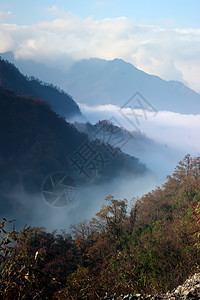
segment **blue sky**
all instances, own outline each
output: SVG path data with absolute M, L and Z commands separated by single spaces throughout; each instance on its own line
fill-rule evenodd
M 120 58 L 131 63 L 145 72 L 159 76 L 167 80 L 179 80 L 200 93 L 200 20 L 199 16 L 200 8 L 200 0 L 194 0 L 102 0 L 96 1 L 84 0 L 0 0 L 0 52 L 12 51 L 17 59 L 30 59 L 50 65 L 50 64 L 62 68 L 68 68 L 72 61 L 86 58 L 95 57 L 106 59 Z
M 98 1 L 85 0 L 87 1 L 79 0 L 72 1 L 66 0 L 59 0 L 55 1 L 49 0 L 10 0 L 1 0 L 0 5 L 0 10 L 5 11 L 9 11 L 14 15 L 8 22 L 26 25 L 27 24 L 35 23 L 46 20 L 51 20 L 52 17 L 47 13 L 47 9 L 55 5 L 63 10 L 72 12 L 84 18 L 91 16 L 97 19 L 106 18 L 113 18 L 123 16 L 130 18 L 158 23 L 159 22 L 167 21 L 184 26 L 200 27 L 200 21 L 199 15 L 200 9 L 200 0 L 128 0 L 124 1 L 120 0 Z

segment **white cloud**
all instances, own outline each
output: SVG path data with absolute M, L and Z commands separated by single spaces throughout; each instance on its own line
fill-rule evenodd
M 185 115 L 177 113 L 165 111 L 159 111 L 155 116 L 155 112 L 147 112 L 147 118 L 144 117 L 144 113 L 140 110 L 135 110 L 136 115 L 137 114 L 142 116 L 138 118 L 139 122 L 137 126 L 138 130 L 146 134 L 147 136 L 160 143 L 165 144 L 182 153 L 182 155 L 189 153 L 193 155 L 200 155 L 200 115 Z M 119 107 L 112 105 L 103 105 L 92 107 L 78 103 L 84 115 L 89 122 L 95 123 L 100 120 L 107 119 L 117 120 L 124 128 L 130 131 L 134 131 L 135 127 L 123 117 L 126 115 L 127 117 L 129 108 L 123 109 L 125 115 L 121 115 Z M 130 115 L 129 120 L 136 125 L 136 121 L 135 117 Z
M 0 31 L 0 42 L 1 40 L 0 47 L 0 52 L 3 53 L 9 51 L 14 48 L 13 42 L 12 38 L 11 38 L 4 33 L 5 32 Z
M 8 12 L 0 11 L 0 23 L 4 22 L 11 17 L 12 17 L 12 14 L 9 10 Z
M 52 15 L 55 16 L 60 16 L 64 14 L 64 10 L 61 8 L 59 8 L 55 5 L 53 5 L 53 6 L 47 9 L 47 12 Z
M 9 50 L 14 52 L 17 57 L 30 58 L 48 63 L 60 64 L 64 69 L 65 65 L 65 56 L 74 60 L 78 60 L 83 58 L 96 57 L 104 59 L 113 59 L 117 57 L 132 63 L 137 67 L 149 73 L 158 75 L 167 80 L 171 79 L 186 82 L 190 86 L 200 92 L 199 76 L 200 74 L 200 61 L 199 57 L 200 49 L 200 29 L 196 28 L 187 28 L 183 29 L 167 27 L 140 25 L 131 20 L 124 17 L 96 20 L 91 17 L 83 19 L 71 13 L 67 13 L 53 5 L 49 10 L 56 18 L 52 21 L 39 23 L 27 26 L 10 25 L 0 24 L 0 36 L 1 38 L 0 51 L 4 52 Z
M 110 6 L 112 4 L 109 2 L 101 1 L 97 1 L 94 3 L 94 7 L 99 8 Z

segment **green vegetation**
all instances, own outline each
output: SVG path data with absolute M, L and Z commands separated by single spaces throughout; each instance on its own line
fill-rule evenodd
M 199 223 L 200 213 L 198 204 L 200 200 L 200 158 L 193 158 L 188 155 L 177 166 L 172 176 L 168 176 L 167 181 L 163 186 L 156 189 L 137 200 L 134 206 L 129 211 L 127 200 L 117 200 L 111 195 L 106 198 L 106 203 L 92 220 L 82 222 L 71 227 L 71 235 L 67 234 L 47 233 L 44 228 L 26 228 L 22 231 L 6 230 L 8 223 L 5 219 L 0 224 L 1 239 L 0 244 L 0 262 L 1 268 L 0 279 L 0 294 L 2 299 L 96 299 L 104 295 L 106 291 L 113 293 L 132 293 L 141 292 L 145 293 L 164 292 L 175 287 L 183 282 L 189 275 L 198 270 L 200 263 L 200 230 Z

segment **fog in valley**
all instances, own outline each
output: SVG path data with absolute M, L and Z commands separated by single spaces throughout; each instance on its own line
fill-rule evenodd
M 104 198 L 110 194 L 118 199 L 128 198 L 130 206 L 134 203 L 137 197 L 149 192 L 157 186 L 161 186 L 166 180 L 166 176 L 172 174 L 174 169 L 179 161 L 188 153 L 195 156 L 199 156 L 200 142 L 198 138 L 200 127 L 200 120 L 199 115 L 184 115 L 165 111 L 151 112 L 146 112 L 145 118 L 143 110 L 137 110 L 138 120 L 131 115 L 129 109 L 124 109 L 124 115 L 118 107 L 111 105 L 91 107 L 79 103 L 84 118 L 71 120 L 71 122 L 89 122 L 93 125 L 100 120 L 107 120 L 131 133 L 131 138 L 125 141 L 122 147 L 122 151 L 128 154 L 139 158 L 140 162 L 145 164 L 149 171 L 141 176 L 127 176 L 123 174 L 107 183 L 95 184 L 91 181 L 81 186 L 77 186 L 77 192 L 75 198 L 71 203 L 64 207 L 57 207 L 50 205 L 44 201 L 41 191 L 34 194 L 28 194 L 23 190 L 23 181 L 15 192 L 4 194 L 5 201 L 12 202 L 12 211 L 7 210 L 5 217 L 9 219 L 17 219 L 17 225 L 21 227 L 27 223 L 33 226 L 43 226 L 51 230 L 56 228 L 69 230 L 70 224 L 75 224 L 84 220 L 92 218 L 104 202 Z M 134 134 L 137 134 L 143 137 L 140 141 Z M 123 116 L 129 112 L 129 119 Z M 137 129 L 133 124 L 137 124 Z M 112 142 L 112 136 L 110 140 Z

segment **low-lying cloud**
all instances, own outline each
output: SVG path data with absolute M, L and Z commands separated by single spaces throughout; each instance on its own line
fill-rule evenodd
M 8 213 L 5 217 L 21 220 L 19 224 L 20 226 L 27 222 L 29 225 L 38 226 L 44 226 L 51 230 L 56 228 L 60 229 L 64 228 L 68 230 L 70 225 L 93 217 L 100 208 L 103 203 L 106 196 L 112 194 L 117 198 L 127 198 L 130 202 L 132 198 L 143 195 L 165 182 L 166 175 L 171 174 L 178 163 L 187 153 L 200 156 L 200 115 L 185 115 L 164 111 L 159 111 L 155 116 L 155 112 L 146 112 L 146 119 L 140 116 L 139 121 L 138 129 L 158 143 L 158 149 L 149 143 L 149 148 L 146 148 L 142 153 L 138 152 L 136 156 L 139 157 L 140 161 L 146 164 L 151 172 L 136 178 L 133 176 L 121 176 L 112 180 L 108 183 L 97 185 L 88 183 L 81 187 L 78 187 L 77 197 L 70 205 L 64 208 L 56 208 L 51 206 L 44 202 L 40 193 L 33 195 L 28 195 L 24 192 L 19 195 L 16 194 L 12 195 L 14 203 L 17 203 L 12 212 Z M 121 113 L 119 107 L 111 105 L 92 107 L 80 104 L 81 109 L 85 116 L 85 120 L 95 124 L 98 120 L 110 119 L 119 123 L 126 129 L 131 131 L 135 130 L 130 122 L 127 121 Z M 134 140 L 122 150 L 128 153 L 134 155 Z M 123 112 L 125 114 L 130 113 L 129 109 L 125 108 Z M 142 116 L 142 111 L 138 109 L 135 113 Z M 166 144 L 163 146 L 159 148 L 159 144 Z M 133 118 L 131 121 L 136 122 Z
M 130 203 L 134 203 L 136 197 L 148 192 L 156 185 L 157 181 L 151 173 L 136 177 L 132 176 L 115 178 L 108 183 L 106 183 L 99 185 L 95 185 L 88 183 L 81 187 L 77 186 L 77 195 L 73 202 L 66 206 L 58 208 L 50 205 L 44 201 L 40 192 L 33 194 L 29 194 L 23 190 L 21 186 L 21 192 L 15 193 L 7 191 L 3 196 L 0 189 L 0 196 L 6 198 L 9 203 L 9 209 L 5 210 L 4 204 L 0 202 L 0 219 L 4 217 L 9 220 L 15 219 L 18 227 L 21 228 L 26 224 L 33 226 L 46 227 L 48 230 L 63 229 L 69 230 L 71 224 L 76 224 L 86 219 L 91 219 L 100 210 L 105 198 L 110 194 L 114 195 L 117 199 L 121 199 L 125 198 L 129 200 Z
M 200 115 L 186 115 L 172 112 L 164 111 L 160 111 L 155 114 L 155 112 L 146 112 L 146 116 L 142 110 L 134 110 L 137 116 L 137 120 L 131 112 L 131 109 L 127 108 L 123 109 L 123 115 L 119 107 L 112 105 L 103 105 L 92 107 L 79 103 L 82 112 L 88 121 L 94 124 L 100 120 L 107 119 L 113 121 L 117 120 L 124 128 L 130 131 L 138 130 L 145 134 L 157 142 L 164 144 L 177 150 L 184 154 L 189 153 L 193 155 L 200 155 Z M 123 117 L 126 116 L 127 118 Z

